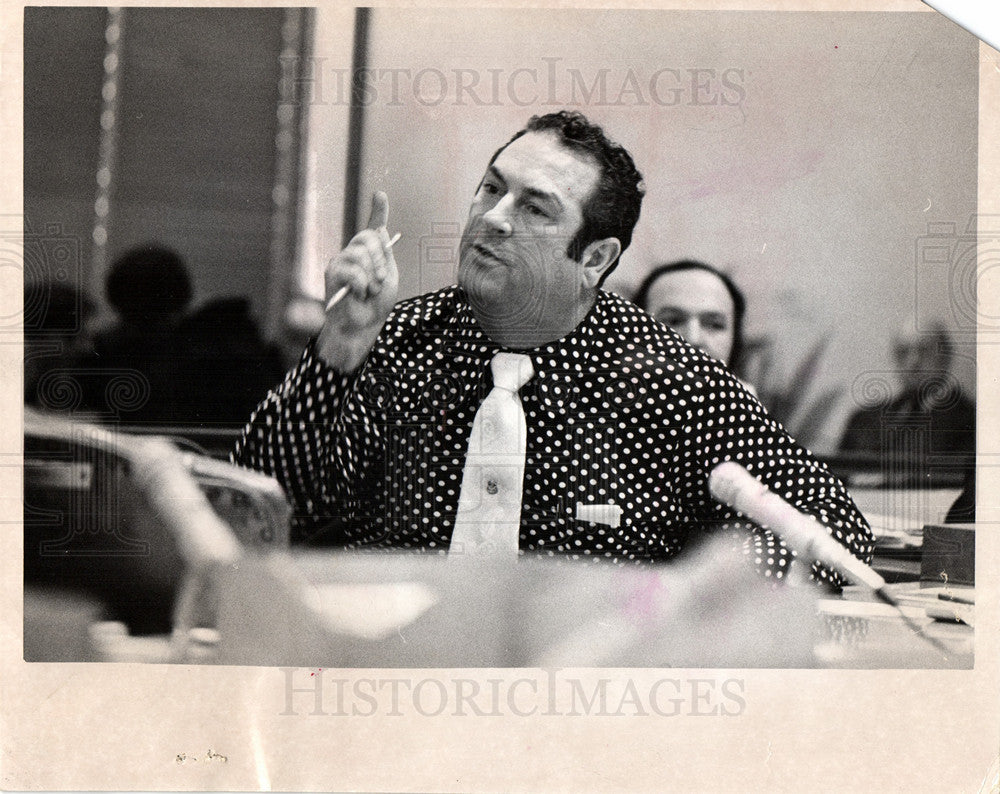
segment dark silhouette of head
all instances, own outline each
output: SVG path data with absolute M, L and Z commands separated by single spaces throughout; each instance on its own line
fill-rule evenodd
M 180 256 L 171 249 L 152 244 L 144 244 L 128 251 L 115 261 L 107 276 L 105 286 L 109 302 L 127 325 L 163 325 L 175 323 L 184 311 L 192 297 L 192 286 L 188 272 Z

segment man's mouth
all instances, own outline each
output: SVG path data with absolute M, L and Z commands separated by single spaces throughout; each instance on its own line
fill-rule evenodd
M 492 264 L 504 264 L 504 260 L 491 250 L 490 248 L 479 242 L 473 243 L 473 248 L 479 257 Z

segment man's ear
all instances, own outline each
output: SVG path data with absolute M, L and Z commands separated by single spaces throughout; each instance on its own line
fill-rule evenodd
M 615 263 L 621 251 L 621 244 L 617 238 L 611 237 L 592 242 L 585 249 L 582 256 L 584 286 L 591 288 L 596 288 L 605 272 Z

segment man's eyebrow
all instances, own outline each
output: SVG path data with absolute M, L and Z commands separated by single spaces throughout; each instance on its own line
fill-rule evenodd
M 506 180 L 504 179 L 502 175 L 496 168 L 492 163 L 487 168 L 486 173 L 483 177 L 491 176 L 506 184 Z
M 564 209 L 564 205 L 560 198 L 554 193 L 537 188 L 528 186 L 523 189 L 523 196 L 555 205 L 560 210 Z M 501 172 L 496 168 L 494 164 L 490 164 L 487 169 L 486 176 L 492 176 L 500 181 L 507 186 L 507 181 Z

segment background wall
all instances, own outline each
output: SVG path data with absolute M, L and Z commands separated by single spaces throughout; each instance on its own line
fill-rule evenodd
M 220 296 L 247 295 L 259 321 L 268 321 L 269 294 L 282 283 L 285 274 L 274 274 L 274 192 L 279 151 L 276 142 L 285 14 L 282 9 L 125 9 L 117 35 L 120 46 L 114 64 L 107 64 L 107 9 L 25 8 L 25 227 L 42 232 L 54 225 L 78 244 L 72 277 L 99 299 L 103 296 L 104 266 L 130 247 L 152 240 L 173 248 L 186 260 L 194 281 L 195 304 Z M 112 129 L 117 148 L 110 164 L 103 252 L 95 250 L 97 177 L 101 133 Z M 101 81 L 114 72 L 116 111 L 110 119 L 101 117 L 109 94 Z
M 280 9 L 229 9 L 223 14 L 214 9 L 128 9 L 124 34 L 118 167 L 115 174 L 114 211 L 109 228 L 110 247 L 117 252 L 150 239 L 166 239 L 194 268 L 196 295 L 203 298 L 244 293 L 252 298 L 257 315 L 263 317 L 270 278 L 270 236 L 275 163 L 282 13 Z
M 100 100 L 105 44 L 104 38 L 106 10 L 97 8 L 52 9 L 36 8 L 25 10 L 24 89 L 24 229 L 27 240 L 26 252 L 32 252 L 32 240 L 59 241 L 69 253 L 70 268 L 64 275 L 78 286 L 86 279 L 94 217 L 95 182 L 100 134 Z M 25 256 L 27 282 L 53 276 L 45 267 L 47 243 L 33 256 Z
M 395 248 L 403 297 L 454 282 L 456 239 L 488 156 L 533 113 L 577 106 L 633 151 L 649 190 L 632 248 L 607 286 L 628 294 L 654 263 L 677 258 L 698 257 L 729 269 L 748 294 L 748 331 L 773 338 L 780 375 L 790 376 L 794 365 L 821 339 L 829 342 L 816 377 L 795 387 L 815 393 L 839 389 L 837 405 L 813 446 L 830 450 L 870 378 L 892 385 L 890 342 L 895 329 L 941 316 L 959 338 L 958 378 L 974 393 L 975 286 L 961 238 L 976 208 L 977 41 L 939 14 L 543 11 L 375 9 L 372 17 L 364 101 L 362 197 L 381 187 L 390 195 L 390 228 L 404 235 Z M 945 252 L 934 263 L 923 260 L 930 223 Z

